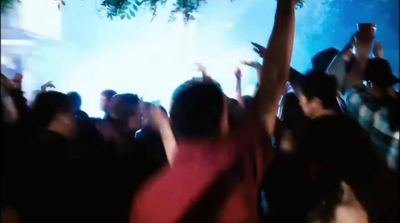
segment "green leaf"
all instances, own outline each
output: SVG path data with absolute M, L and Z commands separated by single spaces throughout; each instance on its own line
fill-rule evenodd
M 136 11 L 138 11 L 138 7 L 134 4 L 133 3 L 132 8 Z
M 129 10 L 131 16 L 134 17 L 135 16 L 135 12 L 131 10 Z
M 127 15 L 127 19 L 129 19 L 130 21 L 131 17 L 130 15 L 129 15 Z
M 140 5 L 143 3 L 137 0 L 135 0 L 136 5 L 140 6 Z
M 120 18 L 123 20 L 125 17 L 125 15 L 121 15 Z

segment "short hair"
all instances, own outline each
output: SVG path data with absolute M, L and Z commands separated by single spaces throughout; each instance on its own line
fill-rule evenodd
M 200 138 L 215 137 L 220 135 L 220 125 L 222 118 L 224 103 L 223 93 L 219 85 L 213 82 L 204 82 L 197 80 L 190 80 L 180 85 L 174 92 L 172 98 L 172 103 L 170 111 L 170 115 L 173 128 L 178 137 L 187 138 Z
M 54 91 L 50 91 L 48 92 L 43 92 L 38 94 L 32 106 L 32 110 L 35 121 L 36 121 L 37 127 L 42 128 L 46 128 L 51 122 L 57 114 L 62 113 L 72 112 L 73 108 L 72 109 L 72 104 L 70 98 L 66 95 L 62 93 Z
M 316 98 L 320 99 L 322 102 L 322 106 L 326 109 L 336 109 L 338 105 L 337 99 L 336 99 L 338 88 L 338 84 L 336 79 L 333 75 L 328 75 L 324 72 L 320 71 L 309 71 L 303 79 L 300 84 L 301 91 L 306 98 L 310 100 Z
M 117 92 L 111 89 L 105 89 L 107 90 L 103 90 L 101 93 L 101 95 L 107 98 L 108 99 L 112 98 L 113 96 L 117 94 Z
M 74 91 L 72 92 L 67 93 L 67 94 L 71 101 L 72 105 L 75 111 L 76 110 L 80 110 L 82 102 L 82 100 L 80 94 L 77 92 Z
M 131 115 L 136 113 L 137 112 L 139 107 L 140 101 L 139 97 L 135 94 L 127 93 L 123 94 L 118 94 L 112 97 L 111 102 L 110 116 L 114 119 L 122 121 L 127 121 L 127 120 Z

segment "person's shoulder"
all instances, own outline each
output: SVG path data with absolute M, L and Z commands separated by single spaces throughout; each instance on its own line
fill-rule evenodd
M 358 122 L 353 118 L 347 115 L 339 114 L 337 115 L 329 115 L 318 118 L 315 119 L 310 122 L 310 128 L 321 128 L 321 130 L 327 130 L 331 129 L 331 130 L 339 128 L 344 128 L 347 126 L 358 126 Z
M 369 95 L 366 87 L 362 86 L 357 86 L 350 88 L 346 90 L 344 94 L 344 99 L 345 97 L 346 101 L 354 100 L 354 98 L 358 98 L 363 99 L 361 98 L 369 97 Z

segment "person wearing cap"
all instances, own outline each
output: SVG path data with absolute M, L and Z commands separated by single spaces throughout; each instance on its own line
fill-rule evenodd
M 380 44 L 375 44 L 374 51 L 375 58 L 372 59 L 368 58 L 372 47 L 372 41 L 366 43 L 359 41 L 355 43 L 356 53 L 356 61 L 350 73 L 347 77 L 347 90 L 345 96 L 348 112 L 354 118 L 369 132 L 372 140 L 376 147 L 387 161 L 390 167 L 397 170 L 397 166 L 399 139 L 399 115 L 398 117 L 399 107 L 398 102 L 399 98 L 398 93 L 395 92 L 392 86 L 400 81 L 392 72 L 389 62 L 383 58 L 383 51 Z M 366 87 L 363 83 L 365 81 L 369 83 Z

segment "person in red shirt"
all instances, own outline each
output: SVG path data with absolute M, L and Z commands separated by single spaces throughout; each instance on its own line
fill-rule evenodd
M 296 0 L 278 0 L 274 28 L 264 58 L 259 87 L 254 99 L 254 103 L 234 130 L 229 131 L 227 110 L 227 101 L 219 85 L 210 80 L 206 81 L 193 80 L 186 82 L 177 88 L 173 95 L 170 115 L 173 130 L 177 138 L 177 152 L 170 167 L 164 169 L 146 183 L 137 194 L 133 201 L 130 219 L 131 223 L 208 222 L 259 222 L 258 205 L 258 193 L 262 177 L 272 158 L 272 148 L 270 139 L 274 128 L 278 103 L 280 97 L 284 90 L 288 77 L 293 44 Z

